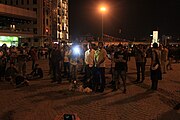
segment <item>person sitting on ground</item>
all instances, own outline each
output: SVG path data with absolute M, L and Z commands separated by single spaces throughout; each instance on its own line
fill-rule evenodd
M 18 74 L 18 71 L 15 66 L 14 63 L 11 63 L 9 67 L 6 69 L 5 76 L 5 80 L 12 83 L 15 79 Z
M 33 70 L 27 77 L 28 80 L 37 79 L 43 78 L 43 72 L 42 68 L 39 67 L 39 64 L 35 64 L 35 68 Z
M 23 76 L 19 75 L 18 71 L 15 66 L 13 62 L 12 64 L 11 62 L 10 67 L 7 68 L 5 75 L 5 80 L 10 81 L 11 84 L 17 86 L 15 87 L 20 87 L 25 85 L 28 86 L 29 86 L 29 81 L 26 80 Z
M 29 81 L 25 79 L 26 78 L 21 75 L 18 75 L 15 79 L 14 84 L 15 82 L 16 88 L 17 88 L 25 86 L 29 86 Z

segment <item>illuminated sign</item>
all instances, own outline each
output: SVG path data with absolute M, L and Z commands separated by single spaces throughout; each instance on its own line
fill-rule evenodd
M 0 45 L 1 47 L 4 43 L 5 44 L 9 47 L 10 46 L 18 46 L 18 41 L 19 41 L 18 37 L 10 36 L 0 36 Z
M 157 43 L 159 44 L 158 35 L 158 31 L 153 31 L 153 36 L 152 43 L 150 44 Z
M 158 31 L 153 31 L 153 38 L 154 42 L 156 42 L 157 44 L 158 38 Z

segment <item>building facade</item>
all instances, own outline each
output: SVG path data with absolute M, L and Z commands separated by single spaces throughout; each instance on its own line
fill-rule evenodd
M 28 43 L 30 47 L 31 46 L 43 46 L 47 44 L 51 44 L 53 42 L 57 42 L 66 41 L 66 43 L 69 39 L 69 35 L 68 6 L 68 0 L 0 0 L 0 6 L 1 4 L 0 11 L 0 36 L 17 36 L 19 39 L 21 43 Z M 21 14 L 19 16 L 19 12 L 20 10 Z

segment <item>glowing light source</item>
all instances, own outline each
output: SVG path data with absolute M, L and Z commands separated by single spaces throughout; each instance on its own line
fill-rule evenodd
M 103 21 L 104 17 L 104 13 L 108 10 L 107 9 L 104 5 L 102 5 L 98 8 L 101 8 L 99 9 L 102 15 L 102 37 L 101 37 L 103 41 L 104 28 L 104 24 L 103 26 L 104 22 L 104 19 Z
M 153 43 L 157 43 L 159 45 L 158 32 L 159 31 L 153 31 L 153 37 L 151 45 L 152 47 Z
M 80 50 L 79 46 L 74 46 L 73 49 L 73 54 L 78 55 L 80 55 Z
M 47 34 L 49 32 L 48 28 L 46 28 L 45 31 Z
M 106 7 L 102 6 L 101 8 L 100 6 L 100 11 L 103 12 L 105 12 L 107 10 Z

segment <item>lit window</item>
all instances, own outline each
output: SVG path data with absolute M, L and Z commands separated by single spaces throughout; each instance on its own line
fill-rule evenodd
M 15 29 L 15 25 L 11 24 L 10 27 L 11 29 Z
M 60 33 L 61 32 L 57 31 L 57 38 L 60 38 Z
M 62 31 L 62 25 L 60 23 L 60 31 Z
M 66 37 L 66 39 L 69 39 L 69 36 L 67 32 Z
M 60 37 L 62 40 L 63 37 L 62 32 L 60 32 Z
M 67 31 L 68 33 L 68 27 L 66 27 Z

